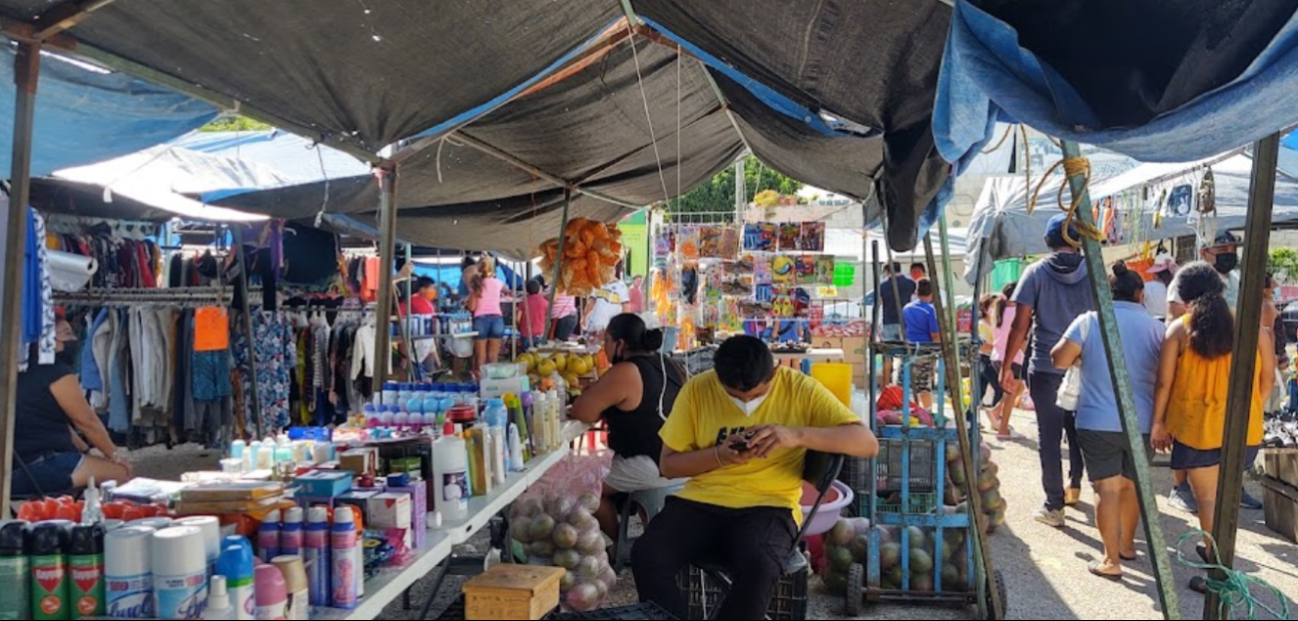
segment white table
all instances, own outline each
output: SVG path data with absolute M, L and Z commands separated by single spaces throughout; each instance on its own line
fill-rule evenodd
M 487 525 L 493 517 L 506 508 L 569 454 L 568 445 L 583 434 L 589 427 L 583 423 L 569 420 L 562 429 L 564 439 L 561 448 L 531 461 L 523 472 L 511 473 L 505 484 L 486 496 L 472 497 L 469 502 L 469 513 L 467 518 L 446 524 L 437 529 L 430 529 L 425 544 L 417 550 L 414 560 L 403 566 L 381 569 L 377 576 L 365 582 L 365 594 L 357 608 L 349 610 L 317 607 L 312 609 L 312 618 L 324 621 L 372 620 L 417 582 L 434 571 L 441 563 L 451 556 L 454 547 L 466 543 Z
M 780 360 L 799 360 L 809 359 L 815 362 L 824 362 L 845 361 L 845 353 L 843 349 L 818 349 L 814 348 L 802 353 L 772 351 L 773 355 Z

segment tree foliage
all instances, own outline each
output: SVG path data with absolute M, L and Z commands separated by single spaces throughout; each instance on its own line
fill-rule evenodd
M 202 127 L 199 131 L 204 132 L 260 131 L 275 129 L 272 126 L 241 115 L 234 115 L 232 116 L 223 116 Z
M 734 211 L 735 188 L 734 167 L 728 166 L 702 185 L 680 197 L 669 201 L 666 208 L 669 213 L 729 213 Z M 752 202 L 758 193 L 773 190 L 782 195 L 793 195 L 803 187 L 802 183 L 784 175 L 762 164 L 757 158 L 749 156 L 744 160 L 745 184 L 745 203 Z
M 1293 283 L 1298 280 L 1298 251 L 1288 248 L 1277 248 L 1271 250 L 1268 259 L 1268 271 L 1272 273 L 1278 281 L 1286 283 Z

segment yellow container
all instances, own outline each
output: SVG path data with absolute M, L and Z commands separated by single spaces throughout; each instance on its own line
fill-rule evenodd
M 816 363 L 811 366 L 811 376 L 827 388 L 845 405 L 850 407 L 853 383 L 853 368 L 851 364 L 843 363 Z
M 505 564 L 501 564 L 474 578 L 464 585 L 466 620 L 540 620 L 558 606 L 560 582 L 567 570 L 560 568 Z

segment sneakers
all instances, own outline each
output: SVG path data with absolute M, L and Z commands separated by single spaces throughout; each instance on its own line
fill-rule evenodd
M 1241 507 L 1251 510 L 1262 510 L 1264 507 L 1263 502 L 1250 494 L 1245 490 L 1241 492 Z
M 1044 507 L 1034 512 L 1033 519 L 1039 523 L 1056 528 L 1063 528 L 1066 524 L 1063 510 L 1050 510 Z
M 1198 509 L 1197 501 L 1187 482 L 1174 488 L 1169 497 L 1169 504 L 1175 509 L 1197 515 Z
M 1065 505 L 1071 507 L 1080 504 L 1082 489 L 1074 487 L 1066 490 L 1065 495 Z

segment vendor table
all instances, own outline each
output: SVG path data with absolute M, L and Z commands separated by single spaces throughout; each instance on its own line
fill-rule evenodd
M 497 488 L 489 495 L 470 498 L 468 518 L 448 523 L 437 529 L 430 529 L 426 543 L 416 551 L 414 559 L 402 567 L 384 568 L 375 578 L 365 581 L 365 594 L 356 609 L 312 608 L 312 618 L 325 621 L 344 620 L 365 620 L 377 618 L 385 608 L 404 594 L 419 580 L 434 573 L 444 561 L 450 558 L 454 547 L 466 543 L 511 503 L 569 454 L 568 445 L 584 433 L 587 426 L 579 421 L 567 421 L 563 428 L 563 442 L 560 448 L 530 462 L 525 471 L 510 474 L 505 485 Z
M 845 354 L 843 349 L 808 349 L 805 353 L 772 351 L 778 366 L 788 366 L 804 373 L 810 374 L 812 364 L 827 362 L 846 362 Z

